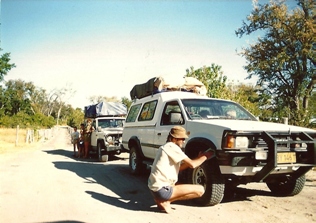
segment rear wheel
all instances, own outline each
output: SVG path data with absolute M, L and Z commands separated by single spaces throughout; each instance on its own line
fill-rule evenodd
M 304 174 L 298 178 L 297 179 L 290 177 L 287 178 L 278 182 L 268 182 L 266 183 L 268 187 L 271 191 L 273 193 L 280 196 L 293 196 L 299 194 L 302 190 L 305 184 L 306 179 Z
M 208 206 L 212 206 L 217 204 L 221 202 L 224 196 L 225 182 L 223 177 L 222 177 L 218 167 L 214 164 L 216 163 L 212 163 L 211 164 L 212 160 L 210 160 L 203 163 L 203 164 L 196 168 L 192 170 L 188 171 L 189 176 L 188 177 L 189 183 L 198 184 L 202 185 L 205 189 L 205 193 L 201 197 L 196 199 L 197 202 L 202 205 Z
M 107 162 L 109 158 L 109 156 L 107 154 L 103 155 L 102 154 L 102 146 L 101 142 L 98 142 L 97 146 L 97 150 L 98 160 L 101 162 Z
M 141 156 L 137 150 L 135 146 L 132 146 L 130 150 L 129 160 L 129 164 L 130 168 L 132 174 L 138 175 L 141 174 L 146 167 L 145 164 L 142 163 L 142 159 Z

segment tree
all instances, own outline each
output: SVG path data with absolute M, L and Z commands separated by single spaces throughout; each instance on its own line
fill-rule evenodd
M 189 77 L 194 77 L 196 78 L 204 84 L 207 90 L 207 96 L 217 98 L 226 98 L 222 96 L 224 96 L 226 92 L 225 87 L 226 89 L 226 83 L 227 77 L 223 76 L 223 72 L 221 70 L 221 66 L 220 66 L 213 64 L 209 67 L 203 66 L 203 67 L 196 70 L 192 67 L 191 68 L 186 70 L 186 76 Z
M 38 88 L 31 82 L 26 82 L 22 80 L 10 80 L 6 82 L 4 87 L 0 86 L 0 126 L 9 127 L 14 127 L 18 125 L 23 128 L 28 127 L 52 127 L 54 123 L 53 117 L 49 117 L 40 112 L 41 105 L 38 105 L 38 101 L 35 100 L 38 93 Z
M 10 62 L 10 53 L 3 53 L 5 54 L 1 55 L 0 60 L 0 82 L 3 81 L 4 76 L 7 75 L 7 74 L 11 69 L 15 67 L 15 66 L 14 62 L 13 64 L 8 63 Z M 1 49 L 0 49 L 1 52 L 3 50 Z
M 48 115 L 49 106 L 48 101 L 48 95 L 45 89 L 37 87 L 36 86 L 33 92 L 32 92 L 30 96 L 31 100 L 32 110 L 34 114 L 39 113 L 44 115 Z
M 313 91 L 310 102 L 311 102 L 310 105 L 311 116 L 315 118 L 316 118 L 316 91 Z
M 316 46 L 314 20 L 315 22 L 314 5 L 313 0 L 298 0 L 298 7 L 290 12 L 283 1 L 271 1 L 270 3 L 261 5 L 257 4 L 249 16 L 247 17 L 248 23 L 243 22 L 242 27 L 235 32 L 238 37 L 252 34 L 257 31 L 263 31 L 264 36 L 258 38 L 257 43 L 253 44 L 246 48 L 243 48 L 240 54 L 246 59 L 247 63 L 245 67 L 249 75 L 249 79 L 254 76 L 258 77 L 257 83 L 261 90 L 262 95 L 271 95 L 271 100 L 272 108 L 281 115 L 289 118 L 289 123 L 299 125 L 308 121 L 310 115 L 309 106 L 309 100 L 316 85 L 315 64 L 315 50 Z
M 67 86 L 58 89 L 54 89 L 51 94 L 49 98 L 50 108 L 51 108 L 50 113 L 55 112 L 54 114 L 55 114 L 57 121 L 57 125 L 59 125 L 59 121 L 61 114 L 62 109 L 66 104 L 67 101 L 73 96 L 75 92 L 71 87 L 66 85 Z
M 121 103 L 125 105 L 127 109 L 128 111 L 130 107 L 132 103 L 132 102 L 129 98 L 125 97 L 122 97 L 121 99 Z
M 27 114 L 32 114 L 30 96 L 34 89 L 34 86 L 32 82 L 25 82 L 21 80 L 10 80 L 5 83 L 5 87 L 2 91 L 2 99 L 0 103 L 0 108 L 3 109 L 3 114 L 11 116 L 17 114 L 17 113 L 22 111 Z
M 230 83 L 228 84 L 227 85 L 227 99 L 234 101 L 238 103 L 244 107 L 253 114 L 261 118 L 265 114 L 262 114 L 262 110 L 257 108 L 260 108 L 260 102 L 256 87 L 253 86 L 249 84 L 247 85 L 242 83 L 237 85 L 237 84 Z
M 69 107 L 69 114 L 67 120 L 67 125 L 72 126 L 72 127 L 77 126 L 79 128 L 80 125 L 84 119 L 84 114 L 80 108 L 73 109 L 70 105 Z

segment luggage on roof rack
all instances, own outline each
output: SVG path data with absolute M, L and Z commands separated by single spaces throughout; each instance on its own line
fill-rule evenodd
M 119 102 L 100 102 L 100 103 L 87 106 L 85 106 L 85 117 L 88 118 L 92 118 L 104 116 L 126 116 L 127 112 L 127 109 L 125 105 Z
M 153 94 L 161 90 L 162 89 L 162 85 L 164 81 L 163 78 L 159 77 L 155 77 L 150 79 L 145 83 L 135 85 L 130 92 L 130 96 L 132 100 L 135 99 L 139 99 Z
M 134 86 L 130 92 L 130 96 L 132 100 L 135 99 L 140 99 L 147 96 L 152 95 L 156 93 L 168 91 L 183 91 L 196 93 L 204 96 L 208 93 L 205 86 L 202 82 L 197 79 L 193 77 L 184 77 L 184 79 L 180 79 L 177 83 L 169 83 L 164 80 L 164 78 L 160 77 L 155 77 L 150 79 L 146 82 L 142 84 L 138 84 Z

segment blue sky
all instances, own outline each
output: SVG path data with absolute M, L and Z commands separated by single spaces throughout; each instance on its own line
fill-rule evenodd
M 185 74 L 186 70 L 192 66 L 197 69 L 203 66 L 209 66 L 213 63 L 221 66 L 224 73 L 230 81 L 251 82 L 245 79 L 247 74 L 243 68 L 245 61 L 242 57 L 237 55 L 236 50 L 240 50 L 242 46 L 247 46 L 252 40 L 247 36 L 240 38 L 236 37 L 235 32 L 250 13 L 252 9 L 252 0 L 199 0 L 195 1 L 183 0 L 162 1 L 158 0 L 147 1 L 127 0 L 108 1 L 94 0 L 1 0 L 1 43 L 2 53 L 11 52 L 11 62 L 16 64 L 16 68 L 12 69 L 4 79 L 20 79 L 30 82 L 49 91 L 56 88 L 68 87 L 77 92 L 68 102 L 74 107 L 82 108 L 89 104 L 88 97 L 95 95 L 123 97 L 129 97 L 129 92 L 135 84 L 143 83 L 154 76 L 162 76 L 168 79 L 182 78 Z

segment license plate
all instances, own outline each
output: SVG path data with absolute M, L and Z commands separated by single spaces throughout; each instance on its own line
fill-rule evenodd
M 287 152 L 285 153 L 277 153 L 277 163 L 295 163 L 296 161 L 296 153 L 294 152 Z

